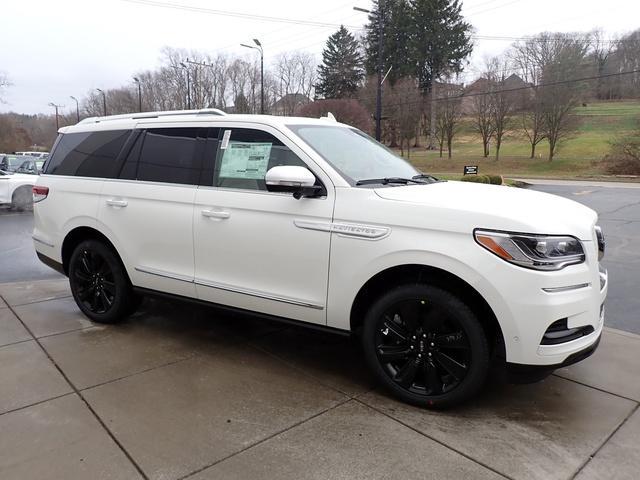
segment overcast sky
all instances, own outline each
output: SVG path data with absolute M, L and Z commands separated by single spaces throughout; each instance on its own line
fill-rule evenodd
M 370 8 L 370 0 L 324 0 L 316 2 L 297 0 L 150 0 L 4 0 L 1 7 L 0 50 L 0 70 L 8 75 L 13 85 L 5 93 L 6 104 L 0 104 L 0 110 L 27 113 L 50 112 L 49 102 L 64 104 L 70 110 L 73 102 L 68 95 L 83 97 L 90 89 L 119 87 L 128 83 L 136 72 L 154 68 L 159 65 L 160 49 L 164 46 L 251 56 L 253 52 L 238 46 L 242 42 L 249 42 L 258 37 L 264 45 L 266 64 L 281 51 L 299 49 L 313 52 L 319 61 L 326 38 L 338 28 L 332 25 L 316 26 L 300 25 L 218 15 L 210 13 L 149 5 L 161 3 L 334 24 L 343 23 L 353 30 L 363 27 L 367 15 L 353 10 L 354 5 Z M 463 12 L 479 36 L 519 37 L 545 31 L 586 31 L 601 27 L 609 38 L 640 28 L 640 0 L 463 0 Z M 509 46 L 510 40 L 476 39 L 468 80 L 477 72 L 486 56 L 499 53 Z

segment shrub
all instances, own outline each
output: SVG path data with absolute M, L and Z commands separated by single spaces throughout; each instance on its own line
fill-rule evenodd
M 460 181 L 476 183 L 484 183 L 488 184 L 491 183 L 491 178 L 487 175 L 466 175 L 461 178 Z
M 607 172 L 614 174 L 640 175 L 640 130 L 634 134 L 629 136 L 619 138 L 612 142 L 610 153 L 605 156 L 604 160 Z
M 502 176 L 498 175 L 466 175 L 459 179 L 464 182 L 481 183 L 498 185 L 502 185 L 503 181 Z

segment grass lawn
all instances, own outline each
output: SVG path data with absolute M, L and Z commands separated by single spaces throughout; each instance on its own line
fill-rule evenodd
M 536 147 L 536 158 L 530 159 L 530 146 L 527 139 L 522 132 L 518 131 L 520 118 L 514 118 L 512 130 L 503 140 L 499 160 L 495 161 L 495 153 L 491 144 L 491 155 L 487 158 L 483 158 L 480 136 L 472 130 L 471 120 L 465 119 L 454 142 L 452 158 L 440 158 L 438 151 L 426 151 L 423 147 L 412 149 L 409 160 L 422 171 L 451 178 L 462 174 L 464 165 L 479 165 L 479 174 L 498 174 L 514 176 L 569 178 L 578 178 L 606 176 L 602 159 L 609 150 L 609 143 L 615 138 L 635 130 L 640 120 L 640 101 L 618 101 L 616 102 L 599 102 L 577 107 L 574 113 L 578 122 L 578 127 L 574 134 L 560 145 L 552 162 L 548 162 L 548 144 L 545 140 Z

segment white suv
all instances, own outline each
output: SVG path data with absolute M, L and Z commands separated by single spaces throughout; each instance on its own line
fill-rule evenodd
M 137 307 L 140 294 L 160 294 L 208 302 L 345 333 L 352 332 L 361 337 L 366 359 L 379 381 L 402 400 L 429 407 L 445 407 L 471 397 L 483 384 L 491 360 L 504 361 L 509 370 L 532 378 L 586 357 L 596 349 L 603 326 L 603 304 L 607 290 L 607 274 L 598 264 L 605 247 L 595 212 L 575 202 L 550 195 L 509 187 L 440 181 L 425 175 L 357 129 L 326 119 L 230 115 L 214 110 L 154 113 L 89 119 L 62 130 L 34 190 L 35 212 L 34 245 L 41 260 L 67 275 L 78 307 L 93 321 L 110 323 L 122 320 Z

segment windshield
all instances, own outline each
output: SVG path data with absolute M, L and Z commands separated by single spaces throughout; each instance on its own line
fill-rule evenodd
M 387 148 L 364 133 L 356 129 L 337 126 L 307 125 L 291 125 L 287 127 L 294 132 L 339 172 L 348 181 L 352 184 L 362 180 L 371 179 L 393 178 L 397 177 L 410 179 L 420 173 L 406 161 Z

